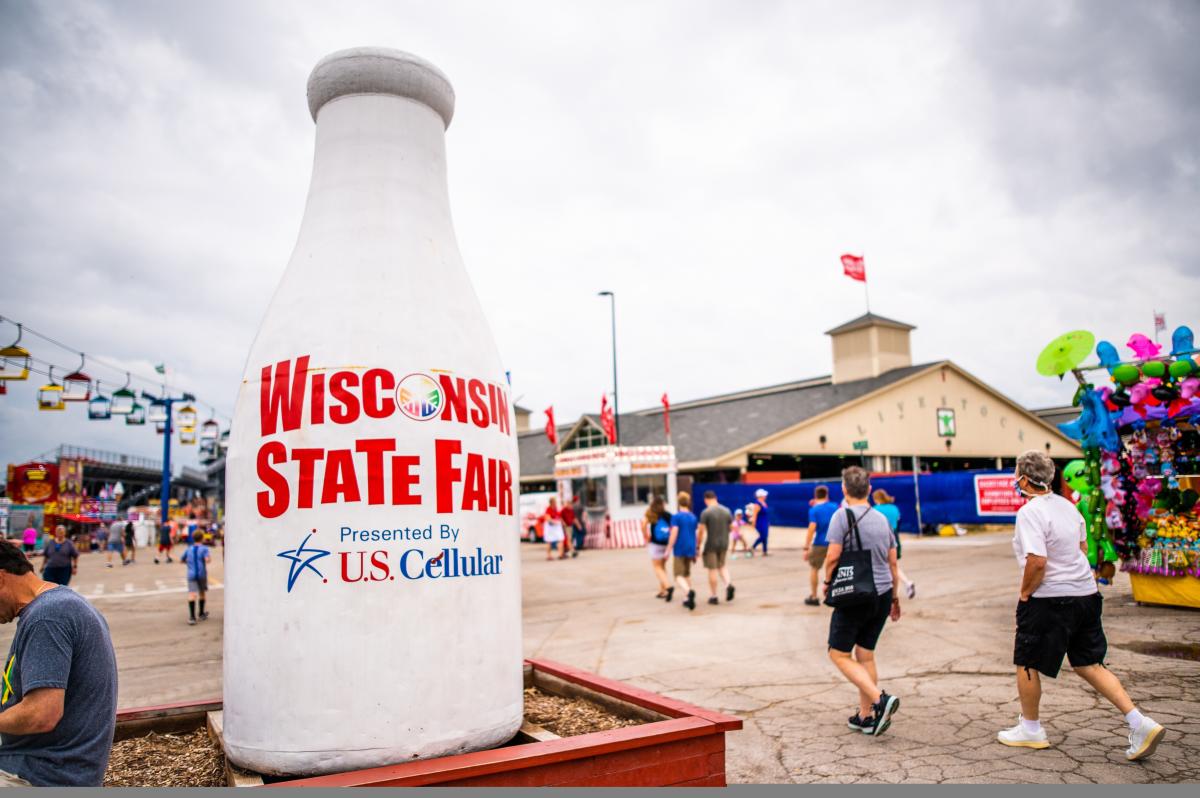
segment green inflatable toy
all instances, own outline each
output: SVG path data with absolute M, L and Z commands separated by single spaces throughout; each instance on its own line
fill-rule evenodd
M 1150 360 L 1142 364 L 1142 373 L 1148 378 L 1162 378 L 1166 373 L 1167 369 L 1166 364 L 1161 361 Z
M 1122 385 L 1127 387 L 1133 385 L 1140 379 L 1141 373 L 1136 366 L 1126 364 L 1115 367 L 1112 372 L 1112 378 Z

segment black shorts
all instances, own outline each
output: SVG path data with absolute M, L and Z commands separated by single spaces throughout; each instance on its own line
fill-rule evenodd
M 1102 596 L 1098 593 L 1087 596 L 1045 598 L 1032 597 L 1018 604 L 1016 611 L 1017 628 L 1015 641 L 1014 664 L 1020 668 L 1034 669 L 1048 677 L 1055 678 L 1060 670 L 1065 655 L 1073 668 L 1103 664 L 1107 651 L 1107 643 L 1102 624 Z
M 829 648 L 848 653 L 856 646 L 873 651 L 891 611 L 893 591 L 889 589 L 886 593 L 879 595 L 874 602 L 852 607 L 842 607 L 834 608 L 830 623 L 828 642 Z

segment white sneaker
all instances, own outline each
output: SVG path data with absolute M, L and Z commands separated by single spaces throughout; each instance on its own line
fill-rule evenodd
M 1165 728 L 1146 716 L 1142 721 L 1137 730 L 1131 731 L 1128 738 L 1130 745 L 1126 752 L 1127 760 L 1134 761 L 1151 756 L 1165 735 Z
M 997 740 L 1004 745 L 1015 747 L 1024 747 L 1036 749 L 1044 749 L 1050 747 L 1044 727 L 1035 733 L 1027 732 L 1019 719 L 1018 724 L 1012 728 L 1000 731 L 997 735 Z

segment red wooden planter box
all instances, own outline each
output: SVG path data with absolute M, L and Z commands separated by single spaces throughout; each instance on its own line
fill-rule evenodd
M 304 787 L 420 786 L 725 786 L 725 732 L 743 728 L 741 719 L 714 712 L 558 663 L 536 659 L 528 660 L 526 681 L 553 693 L 583 696 L 648 720 L 640 725 L 564 738 L 510 745 L 489 750 L 334 774 L 275 782 L 266 786 Z M 132 709 L 118 713 L 118 739 L 149 731 L 195 727 L 209 712 L 220 708 L 220 701 Z

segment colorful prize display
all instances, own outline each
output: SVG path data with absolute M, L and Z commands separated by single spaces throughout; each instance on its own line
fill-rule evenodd
M 1138 333 L 1131 336 L 1125 345 L 1133 356 L 1123 361 L 1116 346 L 1105 340 L 1096 344 L 1097 365 L 1082 366 L 1094 337 L 1082 330 L 1066 334 L 1049 344 L 1038 359 L 1038 373 L 1061 376 L 1073 372 L 1079 384 L 1073 403 L 1081 408 L 1078 419 L 1058 426 L 1067 435 L 1080 442 L 1085 458 L 1067 464 L 1062 477 L 1079 496 L 1077 505 L 1087 524 L 1089 560 L 1102 583 L 1112 579 L 1117 561 L 1130 574 L 1136 601 L 1200 606 L 1200 386 L 1200 369 L 1192 330 L 1184 325 L 1174 331 L 1169 349 Z M 1107 380 L 1098 387 L 1087 379 L 1088 372 L 1106 372 Z
M 454 92 L 442 72 L 419 58 L 391 49 L 363 48 L 334 53 L 317 64 L 308 81 L 308 101 L 317 128 L 312 180 L 296 246 L 251 349 L 236 406 L 227 462 L 226 612 L 224 646 L 224 746 L 234 763 L 262 773 L 307 775 L 344 771 L 495 747 L 511 739 L 522 722 L 523 682 L 518 520 L 514 512 L 518 462 L 515 419 L 505 371 L 460 256 L 450 216 L 444 136 L 454 108 Z

